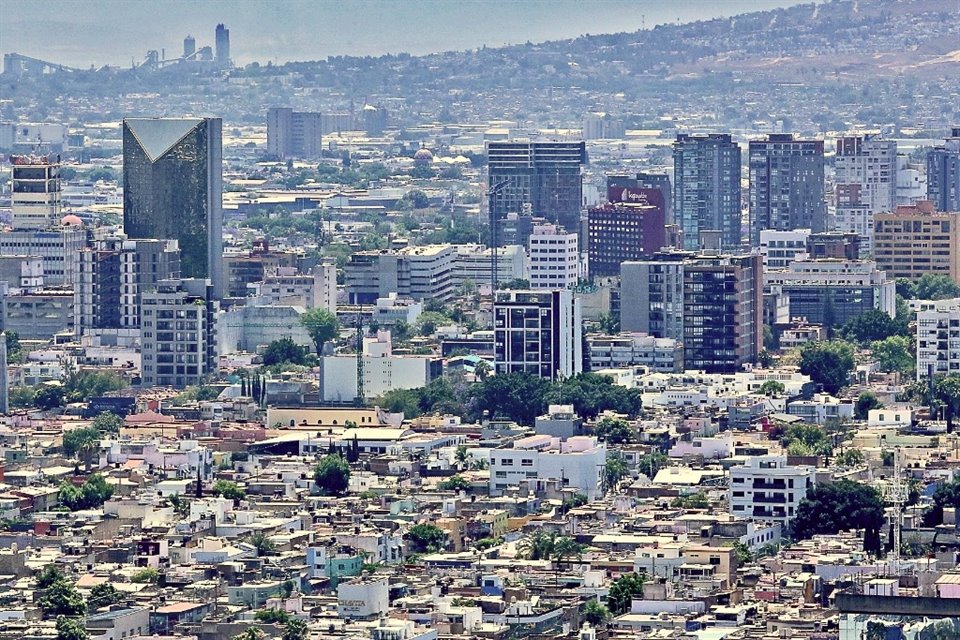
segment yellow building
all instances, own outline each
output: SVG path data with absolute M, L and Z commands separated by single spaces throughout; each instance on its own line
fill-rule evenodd
M 874 253 L 878 269 L 885 271 L 889 279 L 898 278 L 916 279 L 925 274 L 946 275 L 960 285 L 960 212 L 936 212 L 932 201 L 922 200 L 910 206 L 898 206 L 894 212 L 876 214 L 874 220 Z

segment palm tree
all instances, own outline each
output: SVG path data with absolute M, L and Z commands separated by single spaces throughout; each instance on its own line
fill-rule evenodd
M 78 448 L 77 453 L 79 458 L 84 462 L 85 472 L 89 474 L 91 470 L 91 466 L 94 455 L 99 451 L 100 444 L 99 439 L 95 440 L 85 440 Z
M 576 542 L 571 537 L 563 536 L 556 539 L 553 550 L 552 556 L 554 560 L 556 569 L 555 578 L 555 583 L 559 584 L 559 574 L 561 565 L 567 558 L 574 558 L 581 559 L 584 546 Z
M 268 555 L 275 550 L 275 546 L 263 532 L 257 531 L 250 536 L 249 543 L 256 548 L 258 556 L 263 556 Z
M 548 533 L 541 530 L 538 530 L 530 536 L 521 541 L 518 545 L 518 551 L 525 557 L 532 560 L 542 560 L 550 558 L 555 554 L 555 551 L 558 535 L 554 530 Z

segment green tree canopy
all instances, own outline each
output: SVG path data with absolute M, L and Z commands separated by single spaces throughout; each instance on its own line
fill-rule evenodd
M 123 600 L 123 594 L 115 588 L 113 584 L 109 582 L 105 582 L 94 586 L 91 590 L 87 601 L 88 609 L 91 612 L 97 609 L 115 604 Z
M 97 508 L 103 505 L 105 501 L 112 497 L 114 490 L 113 486 L 107 483 L 104 477 L 100 474 L 92 474 L 80 488 L 66 481 L 60 484 L 59 497 L 60 503 L 72 511 Z
M 916 361 L 914 342 L 910 337 L 896 335 L 880 340 L 872 342 L 871 351 L 881 370 L 888 372 L 899 372 L 908 377 L 912 377 L 915 371 Z
M 883 404 L 880 402 L 875 393 L 869 391 L 865 391 L 860 394 L 857 399 L 854 406 L 856 419 L 867 420 L 870 410 L 882 408 Z
M 952 434 L 955 420 L 960 416 L 960 375 L 956 374 L 952 374 L 947 376 L 938 376 L 934 382 L 934 396 L 933 400 L 942 412 L 947 424 L 947 431 Z
M 608 451 L 604 471 L 604 477 L 605 483 L 608 488 L 615 487 L 628 473 L 628 468 L 622 454 L 618 449 L 614 451 Z
M 594 432 L 599 440 L 612 444 L 622 444 L 634 442 L 637 437 L 629 422 L 621 418 L 604 417 L 597 422 Z
M 912 287 L 902 285 L 900 280 L 897 281 L 899 291 L 903 291 L 905 298 L 925 300 L 939 300 L 960 297 L 960 286 L 949 277 L 945 275 L 937 275 L 928 273 L 921 276 Z
M 831 440 L 823 429 L 815 425 L 803 423 L 798 423 L 788 426 L 785 430 L 781 439 L 781 443 L 791 455 L 804 456 L 822 456 L 830 455 L 832 448 Z
M 766 396 L 779 396 L 785 392 L 785 386 L 777 380 L 767 380 L 762 384 L 758 390 L 759 393 Z
M 865 533 L 864 544 L 865 548 L 877 554 L 880 549 L 880 529 L 884 523 L 884 505 L 879 493 L 872 487 L 849 480 L 840 480 L 815 486 L 799 504 L 793 526 L 793 535 L 798 539 L 804 539 L 820 534 L 833 535 L 841 531 L 852 529 L 863 529 Z
M 612 582 L 609 589 L 607 601 L 607 606 L 613 615 L 619 615 L 630 610 L 631 605 L 633 598 L 643 598 L 643 587 L 646 581 L 645 575 L 634 573 L 629 573 L 622 576 Z
M 323 346 L 328 342 L 335 339 L 338 335 L 340 330 L 340 325 L 336 315 L 325 309 L 316 308 L 306 311 L 300 318 L 301 323 L 306 329 L 315 344 L 316 351 L 318 356 L 322 355 Z
M 325 456 L 319 461 L 314 470 L 314 478 L 317 485 L 325 495 L 339 496 L 346 492 L 349 485 L 350 467 L 346 460 L 340 454 L 330 454 Z
M 121 377 L 113 371 L 104 371 L 82 370 L 69 372 L 64 381 L 65 398 L 67 402 L 85 402 L 91 398 L 101 396 L 108 392 L 121 390 L 125 386 Z
M 806 343 L 801 349 L 800 372 L 809 375 L 814 382 L 822 385 L 826 393 L 835 394 L 849 383 L 850 376 L 855 366 L 853 347 L 849 343 L 839 340 L 819 341 Z
M 924 523 L 928 526 L 935 526 L 943 523 L 944 508 L 954 508 L 960 510 L 960 475 L 951 481 L 940 483 L 934 492 L 933 497 L 933 506 L 927 513 L 924 518 Z
M 46 589 L 59 580 L 65 580 L 66 576 L 60 568 L 53 564 L 47 564 L 39 571 L 37 573 L 35 577 L 36 587 L 41 590 Z
M 405 537 L 411 544 L 412 549 L 416 553 L 420 553 L 437 551 L 444 548 L 446 544 L 447 536 L 446 532 L 434 525 L 430 524 L 417 524 L 408 531 Z
M 861 465 L 865 460 L 864 454 L 858 449 L 852 448 L 845 450 L 836 457 L 836 465 L 843 468 L 851 468 Z
M 118 416 L 110 412 L 102 412 L 94 419 L 91 425 L 96 430 L 101 433 L 107 433 L 114 434 L 119 433 L 122 423 L 122 419 Z
M 59 616 L 77 617 L 85 614 L 87 608 L 83 597 L 76 588 L 74 584 L 64 579 L 59 579 L 50 585 L 38 601 L 40 607 L 45 617 L 49 619 Z
M 56 621 L 56 640 L 89 640 L 89 634 L 86 630 L 83 619 L 64 616 L 59 616 Z
M 257 621 L 269 624 L 287 624 L 291 619 L 290 615 L 287 611 L 274 608 L 258 610 L 254 617 Z
M 297 344 L 289 337 L 285 337 L 280 339 L 272 341 L 267 347 L 263 354 L 263 365 L 270 366 L 287 363 L 302 366 L 306 365 L 308 361 L 308 349 Z
M 455 475 L 438 483 L 438 489 L 442 490 L 459 491 L 467 490 L 470 486 L 470 482 L 460 475 Z
M 242 500 L 245 496 L 245 491 L 234 482 L 225 480 L 217 480 L 212 487 L 212 493 L 216 496 L 222 496 L 225 498 L 232 500 Z
M 309 630 L 307 622 L 298 618 L 291 617 L 285 625 L 285 627 L 281 636 L 281 640 L 307 640 L 309 636 Z
M 39 386 L 36 390 L 33 402 L 35 407 L 42 410 L 49 410 L 61 407 L 65 404 L 66 393 L 63 387 L 49 384 L 45 384 Z
M 864 344 L 885 339 L 897 335 L 908 335 L 909 327 L 901 324 L 894 318 L 879 309 L 872 309 L 849 320 L 840 330 L 840 334 L 847 339 L 859 343 Z
M 584 605 L 581 616 L 584 621 L 595 627 L 605 624 L 611 615 L 610 611 L 602 604 L 599 601 L 591 599 Z

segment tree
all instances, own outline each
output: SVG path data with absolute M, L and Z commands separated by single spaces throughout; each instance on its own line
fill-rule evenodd
M 917 281 L 915 287 L 914 294 L 917 299 L 926 300 L 939 300 L 960 297 L 960 286 L 949 277 L 945 275 L 936 275 L 928 273 L 921 276 Z
M 531 560 L 544 560 L 553 556 L 557 541 L 559 536 L 556 531 L 547 532 L 539 530 L 520 541 L 517 547 L 518 552 L 524 557 Z
M 315 344 L 317 355 L 321 356 L 325 344 L 338 336 L 340 329 L 340 325 L 336 315 L 325 309 L 317 308 L 306 311 L 300 318 L 301 324 L 306 328 L 308 333 Z
M 884 523 L 884 504 L 879 494 L 874 488 L 849 480 L 840 480 L 815 486 L 799 504 L 793 526 L 793 535 L 798 539 L 806 539 L 818 534 L 833 535 L 841 531 L 852 529 L 861 529 L 865 531 L 864 546 L 866 550 L 878 553 L 880 549 L 880 529 Z
M 852 318 L 840 329 L 840 334 L 846 339 L 863 344 L 881 340 L 906 332 L 909 327 L 901 326 L 893 317 L 878 309 L 873 309 Z
M 915 371 L 916 360 L 912 338 L 896 335 L 871 343 L 871 351 L 880 369 L 887 372 L 900 372 L 906 377 L 912 377 Z
M 15 408 L 29 408 L 35 406 L 35 398 L 36 392 L 33 387 L 24 386 L 22 387 L 15 387 L 9 391 L 9 406 Z
M 92 612 L 100 608 L 112 605 L 120 602 L 123 598 L 123 594 L 116 589 L 110 582 L 105 582 L 92 587 L 87 601 L 88 611 Z
M 517 278 L 497 283 L 497 288 L 503 290 L 524 290 L 530 288 L 530 284 L 529 280 Z
M 934 382 L 934 399 L 942 409 L 947 425 L 947 432 L 952 433 L 955 418 L 960 417 L 960 375 L 956 374 L 951 374 L 947 376 L 938 376 Z
M 159 571 L 154 568 L 147 567 L 135 572 L 131 577 L 131 581 L 134 583 L 157 583 L 159 579 Z
M 646 580 L 645 575 L 636 573 L 629 573 L 622 576 L 612 582 L 608 593 L 607 606 L 612 614 L 617 615 L 624 613 L 630 610 L 632 601 L 635 597 L 643 599 L 643 587 Z
M 830 439 L 824 430 L 817 426 L 804 423 L 797 423 L 786 428 L 781 438 L 781 443 L 791 455 L 804 456 L 827 456 L 832 452 L 832 445 Z
M 470 390 L 470 396 L 474 401 L 471 419 L 475 421 L 481 419 L 485 410 L 490 418 L 508 418 L 524 425 L 532 425 L 538 416 L 543 415 L 547 407 L 545 396 L 549 385 L 548 381 L 540 377 L 522 373 L 503 373 L 491 377 L 474 385 Z
M 101 433 L 106 433 L 115 434 L 119 432 L 122 425 L 122 421 L 120 417 L 110 412 L 102 412 L 94 419 L 91 425 L 96 430 Z
M 595 627 L 605 624 L 610 617 L 610 610 L 597 600 L 590 599 L 584 606 L 581 617 L 586 622 Z
M 52 564 L 47 564 L 37 574 L 35 577 L 37 589 L 42 590 L 47 588 L 59 580 L 65 580 L 66 576 L 60 568 Z
M 448 479 L 441 481 L 438 485 L 438 489 L 443 490 L 461 491 L 469 489 L 470 483 L 462 475 L 454 475 Z
M 574 558 L 579 560 L 582 556 L 585 546 L 566 536 L 559 537 L 554 546 L 552 557 L 555 568 L 555 583 L 559 584 L 559 574 L 561 566 L 564 562 Z
M 832 341 L 819 341 L 806 343 L 801 349 L 800 369 L 801 373 L 809 375 L 813 381 L 821 385 L 827 393 L 835 394 L 849 382 L 850 375 L 855 365 L 853 347 L 848 343 L 837 340 Z
M 255 626 L 249 626 L 246 630 L 239 634 L 233 636 L 232 640 L 263 640 L 266 638 L 266 634 L 259 628 Z
M 4 332 L 6 338 L 7 354 L 8 364 L 19 364 L 23 362 L 25 355 L 19 342 L 19 336 L 17 332 L 8 330 Z
M 766 396 L 779 396 L 785 392 L 785 386 L 778 381 L 772 380 L 768 380 L 763 383 L 758 390 L 759 393 Z
M 325 495 L 339 496 L 345 492 L 349 485 L 350 467 L 346 460 L 339 454 L 327 455 L 319 461 L 314 470 L 314 478 L 317 485 Z
M 600 331 L 608 335 L 614 335 L 620 332 L 620 319 L 618 315 L 607 313 L 600 314 L 598 321 Z
M 281 640 L 307 640 L 309 636 L 309 629 L 307 623 L 299 618 L 291 617 L 287 623 L 281 636 Z
M 289 337 L 285 337 L 278 340 L 272 341 L 267 347 L 263 354 L 263 365 L 270 366 L 287 363 L 302 366 L 307 364 L 307 349 L 297 344 Z
M 619 418 L 604 417 L 597 422 L 594 432 L 598 439 L 609 444 L 622 444 L 634 442 L 636 438 L 634 430 L 626 420 Z
M 842 468 L 852 468 L 861 465 L 865 460 L 864 454 L 858 449 L 852 448 L 844 451 L 836 457 L 836 465 Z
M 84 615 L 86 611 L 86 604 L 83 597 L 76 588 L 74 584 L 64 579 L 59 579 L 49 586 L 38 602 L 41 609 L 46 618 L 54 618 L 58 616 L 68 616 L 72 617 Z
M 84 623 L 81 619 L 63 616 L 58 616 L 56 623 L 56 640 L 89 640 L 89 635 L 85 628 Z
M 242 500 L 245 496 L 245 491 L 235 483 L 227 480 L 217 480 L 214 484 L 212 490 L 213 496 L 222 496 L 225 498 L 232 500 Z
M 924 524 L 927 526 L 935 526 L 943 523 L 944 509 L 951 507 L 960 510 L 960 476 L 951 481 L 939 484 L 933 494 L 933 507 L 924 515 Z
M 49 384 L 40 385 L 34 396 L 34 406 L 42 410 L 49 410 L 63 406 L 65 402 L 65 391 L 61 386 Z
M 627 465 L 621 452 L 617 451 L 608 452 L 604 469 L 604 478 L 606 487 L 609 489 L 617 486 L 621 479 L 627 475 L 628 471 Z
M 112 371 L 94 371 L 88 370 L 78 371 L 70 369 L 64 379 L 65 401 L 70 402 L 84 402 L 93 397 L 101 396 L 108 392 L 117 391 L 124 388 L 124 382 L 118 374 Z
M 670 460 L 668 456 L 660 452 L 652 452 L 641 457 L 638 461 L 637 466 L 638 470 L 646 475 L 650 479 L 654 478 L 658 471 L 669 464 Z
M 671 503 L 671 507 L 675 508 L 690 509 L 705 509 L 709 507 L 709 501 L 705 493 L 701 492 L 698 492 L 694 494 L 677 496 Z
M 767 369 L 772 368 L 775 364 L 775 360 L 773 356 L 768 349 L 762 349 L 758 355 L 757 362 L 758 366 L 762 368 Z M 765 330 L 769 328 L 765 326 Z
M 734 554 L 739 567 L 747 564 L 753 560 L 753 555 L 749 547 L 745 544 L 739 541 L 733 543 Z
M 435 525 L 429 524 L 417 524 L 408 531 L 405 537 L 411 544 L 412 548 L 415 553 L 435 552 L 445 547 L 447 538 L 447 533 Z
M 66 481 L 59 486 L 59 500 L 62 505 L 73 511 L 87 509 L 98 508 L 113 495 L 114 488 L 108 484 L 102 475 L 93 473 L 81 487 L 77 487 Z
M 290 615 L 287 611 L 274 608 L 259 610 L 255 615 L 255 620 L 268 624 L 288 624 L 291 618 Z
M 615 384 L 611 377 L 594 373 L 581 373 L 548 386 L 544 400 L 549 404 L 572 404 L 577 414 L 586 419 L 592 419 L 604 411 L 609 410 L 635 418 L 641 411 L 641 394 L 639 389 L 631 389 Z
M 882 408 L 883 404 L 880 402 L 875 393 L 869 391 L 865 391 L 859 395 L 855 403 L 855 418 L 862 420 L 867 419 L 870 410 Z

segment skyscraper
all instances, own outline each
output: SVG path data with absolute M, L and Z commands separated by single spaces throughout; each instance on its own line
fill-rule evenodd
M 927 171 L 927 198 L 933 201 L 935 209 L 945 212 L 960 211 L 960 127 L 952 127 L 951 136 L 945 140 L 945 144 L 934 148 L 927 153 L 926 161 Z
M 674 168 L 674 199 L 673 214 L 683 233 L 685 249 L 699 249 L 701 240 L 701 233 L 707 231 L 719 232 L 723 246 L 730 249 L 739 248 L 741 243 L 741 150 L 728 134 L 678 134 L 673 146 Z
M 491 142 L 487 143 L 489 207 L 492 228 L 496 228 L 495 221 L 503 219 L 510 213 L 519 213 L 529 208 L 533 213 L 572 232 L 579 232 L 582 197 L 582 184 L 581 167 L 587 160 L 585 142 Z M 492 240 L 498 246 L 503 243 L 497 237 Z
M 5 414 L 9 412 L 9 388 L 7 378 L 7 357 L 6 334 L 0 330 L 0 415 Z
M 322 114 L 315 112 L 295 112 L 291 108 L 277 107 L 269 108 L 267 120 L 267 149 L 269 153 L 283 159 L 289 156 L 304 158 L 320 157 L 322 150 Z
M 142 377 L 144 386 L 171 386 L 179 388 L 199 383 L 216 368 L 216 318 L 219 307 L 208 281 L 200 279 L 169 279 L 159 281 L 155 290 L 142 295 Z
M 59 225 L 61 217 L 60 155 L 52 154 L 47 156 L 14 155 L 10 157 L 12 168 L 12 185 L 11 204 L 12 224 L 13 230 L 30 229 L 46 229 Z
M 227 67 L 232 66 L 230 54 L 230 47 L 229 30 L 221 23 L 216 26 L 215 35 L 215 61 L 220 66 Z
M 897 146 L 895 141 L 885 141 L 873 135 L 838 138 L 835 162 L 836 202 L 835 231 L 858 233 L 862 238 L 861 249 L 866 255 L 873 252 L 873 217 L 876 213 L 890 211 L 895 208 L 896 196 L 896 186 Z
M 181 254 L 181 275 L 186 278 L 209 278 L 217 295 L 222 296 L 223 289 L 222 266 L 222 185 L 221 136 L 222 122 L 220 118 L 128 118 L 123 121 L 124 189 L 124 231 L 130 239 L 177 239 Z
M 803 228 L 817 232 L 826 231 L 826 204 L 824 198 L 824 164 L 823 141 L 815 140 L 794 140 L 793 134 L 770 134 L 766 140 L 750 141 L 749 146 L 749 175 L 750 237 L 752 246 L 757 246 L 761 230 L 771 229 L 784 231 Z
M 620 275 L 621 262 L 637 260 L 661 250 L 666 243 L 662 192 L 658 189 L 624 188 L 621 192 L 629 196 L 620 202 L 611 202 L 599 207 L 591 207 L 588 211 L 588 239 L 589 271 L 591 277 Z

